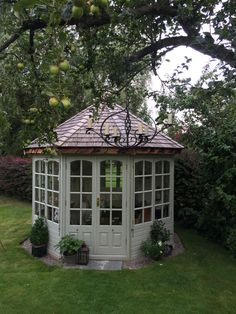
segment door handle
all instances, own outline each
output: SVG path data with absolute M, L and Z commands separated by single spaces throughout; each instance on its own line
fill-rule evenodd
M 100 207 L 100 198 L 98 196 L 96 201 L 97 207 Z

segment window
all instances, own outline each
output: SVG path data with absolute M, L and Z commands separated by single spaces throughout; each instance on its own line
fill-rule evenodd
M 92 162 L 84 160 L 75 160 L 70 163 L 70 225 L 92 225 Z
M 154 219 L 158 219 L 165 218 L 170 216 L 170 162 L 166 160 L 154 161 L 149 161 L 139 161 L 135 162 L 135 193 L 134 216 L 134 223 L 137 224 L 148 222 Z
M 135 224 L 138 224 L 150 221 L 152 220 L 152 182 L 153 178 L 152 173 L 152 162 L 150 161 L 139 161 L 135 163 L 135 211 L 134 216 Z
M 54 221 L 52 222 L 58 223 L 59 219 L 59 164 L 57 161 L 53 161 L 37 160 L 35 163 L 35 193 L 34 204 L 35 214 L 41 217 L 45 217 L 49 220 Z

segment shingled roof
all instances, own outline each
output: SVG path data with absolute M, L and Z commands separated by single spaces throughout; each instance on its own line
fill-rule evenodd
M 87 123 L 93 111 L 93 107 L 90 106 L 58 126 L 56 130 L 58 140 L 54 143 L 55 147 L 63 152 L 79 152 L 83 148 L 92 148 L 108 149 L 118 150 L 113 148 L 108 144 L 94 132 L 86 133 Z M 108 124 L 118 128 L 118 132 L 122 134 L 125 132 L 124 127 L 125 112 L 120 112 L 123 108 L 120 106 L 116 105 L 112 108 L 104 105 L 100 107 L 97 120 L 94 121 L 93 128 L 99 133 L 102 122 L 110 115 L 116 112 L 117 114 L 109 118 Z M 144 151 L 148 149 L 162 151 L 162 150 L 175 151 L 181 150 L 183 147 L 169 137 L 162 133 L 158 133 L 151 142 L 140 148 Z M 153 133 L 153 127 L 147 124 L 135 115 L 131 114 L 130 115 L 132 126 L 131 133 L 138 129 L 138 124 L 142 123 L 148 131 L 149 135 Z M 42 152 L 42 148 L 48 147 L 48 144 L 41 145 L 35 140 L 28 147 L 26 151 L 28 153 L 38 153 Z

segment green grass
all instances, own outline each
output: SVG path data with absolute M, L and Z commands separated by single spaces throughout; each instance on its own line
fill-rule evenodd
M 186 247 L 186 252 L 179 256 L 155 263 L 151 266 L 138 270 L 126 270 L 111 272 L 107 272 L 88 270 L 70 270 L 57 267 L 48 267 L 26 253 L 19 245 L 19 241 L 25 237 L 30 230 L 31 206 L 27 203 L 21 202 L 0 196 L 0 237 L 6 248 L 4 252 L 0 246 L 0 314 L 18 313 L 22 314 L 53 313 L 64 313 L 68 314 L 77 313 L 160 313 L 225 313 L 236 313 L 236 262 L 225 250 L 214 244 L 205 240 L 192 231 L 181 229 L 177 230 Z

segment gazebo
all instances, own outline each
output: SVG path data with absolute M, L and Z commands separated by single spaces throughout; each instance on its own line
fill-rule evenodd
M 112 108 L 105 106 L 101 106 L 97 118 L 93 123 L 93 132 L 88 132 L 88 124 L 90 124 L 92 107 L 88 107 L 57 127 L 57 140 L 54 144 L 58 153 L 56 157 L 45 154 L 45 148 L 51 147 L 49 144 L 41 145 L 36 140 L 26 149 L 26 153 L 33 155 L 33 220 L 39 216 L 45 217 L 48 223 L 50 238 L 48 250 L 51 255 L 59 258 L 59 253 L 54 247 L 65 234 L 72 234 L 77 238 L 84 240 L 89 247 L 91 259 L 104 260 L 132 260 L 140 256 L 140 245 L 149 235 L 150 227 L 154 220 L 161 219 L 172 235 L 171 240 L 173 242 L 173 230 L 174 157 L 183 147 L 163 133 L 157 133 L 151 141 L 142 146 L 126 148 L 113 147 L 104 141 L 99 135 L 102 122 L 111 115 L 110 126 L 105 125 L 108 130 L 112 126 L 114 133 L 124 133 L 124 113 L 120 111 L 123 108 L 117 105 Z M 136 132 L 142 126 L 147 134 L 154 131 L 153 127 L 148 125 L 139 118 L 130 113 L 131 125 L 131 131 Z

